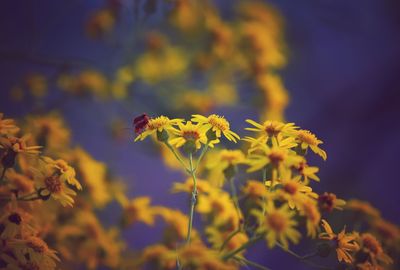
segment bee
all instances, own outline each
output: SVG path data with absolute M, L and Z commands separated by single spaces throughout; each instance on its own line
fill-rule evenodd
M 135 117 L 133 121 L 133 127 L 135 131 L 136 134 L 141 134 L 145 129 L 150 119 L 150 117 L 145 113 L 144 113 L 139 116 Z

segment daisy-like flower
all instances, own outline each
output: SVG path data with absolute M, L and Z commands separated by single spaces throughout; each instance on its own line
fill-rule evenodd
M 301 205 L 305 200 L 312 199 L 317 199 L 319 194 L 312 192 L 312 188 L 308 186 L 301 182 L 300 176 L 296 176 L 292 178 L 290 170 L 285 171 L 280 180 L 278 180 L 279 184 L 281 188 L 277 190 L 276 194 L 279 198 L 283 199 L 288 202 L 289 207 L 292 209 L 296 208 L 299 209 Z M 266 181 L 266 186 L 271 188 L 272 183 L 271 181 Z
M 314 166 L 309 166 L 304 158 L 303 159 L 300 163 L 296 164 L 293 168 L 297 170 L 300 175 L 302 176 L 305 183 L 309 183 L 309 179 L 311 179 L 315 181 L 320 182 L 320 180 L 318 176 L 315 174 L 319 172 L 319 168 Z
M 253 172 L 261 169 L 270 164 L 272 167 L 272 180 L 274 181 L 278 178 L 278 174 L 282 175 L 285 170 L 297 164 L 301 161 L 301 157 L 296 155 L 293 151 L 289 151 L 288 149 L 277 147 L 278 146 L 269 147 L 265 145 L 261 145 L 260 148 L 263 152 L 262 154 L 250 154 L 245 162 L 249 167 L 246 172 Z
M 178 123 L 178 129 L 173 129 L 172 131 L 177 137 L 170 140 L 169 143 L 177 147 L 178 148 L 186 144 L 189 148 L 193 148 L 197 150 L 200 149 L 202 144 L 207 144 L 207 137 L 206 135 L 207 127 L 199 123 L 194 125 L 190 120 L 186 124 Z M 213 144 L 219 142 L 218 140 L 209 143 L 209 147 L 213 147 Z
M 1 163 L 4 168 L 10 168 L 14 166 L 16 158 L 19 153 L 34 154 L 39 154 L 41 146 L 27 146 L 27 142 L 31 136 L 28 134 L 20 138 L 11 136 L 12 137 L 0 137 L 0 155 Z
M 5 135 L 18 133 L 19 129 L 15 124 L 15 121 L 12 119 L 5 119 L 3 118 L 4 114 L 2 113 L 0 113 L 0 135 Z
M 393 260 L 385 253 L 380 243 L 372 234 L 368 233 L 365 233 L 360 235 L 361 248 L 360 250 L 367 254 L 368 254 L 369 259 L 373 265 L 377 265 L 380 263 L 388 264 L 392 264 Z
M 11 239 L 18 235 L 26 236 L 27 235 L 32 234 L 36 231 L 30 224 L 33 218 L 30 214 L 25 211 L 17 206 L 17 202 L 14 198 L 5 208 L 3 208 L 4 213 L 0 217 L 0 227 L 4 227 L 0 234 L 0 239 Z
M 145 197 L 138 197 L 130 201 L 125 205 L 123 205 L 124 210 L 123 217 L 123 221 L 124 225 L 130 225 L 136 222 L 142 222 L 148 225 L 153 225 L 154 223 L 154 217 L 155 219 L 154 212 L 150 204 L 151 200 L 149 197 L 143 196 Z
M 322 144 L 323 142 L 317 138 L 314 134 L 307 130 L 300 130 L 296 131 L 296 138 L 299 143 L 301 148 L 304 150 L 311 148 L 312 151 L 323 158 L 325 160 L 327 159 L 327 155 L 325 151 L 321 149 L 318 145 Z
M 240 138 L 236 133 L 230 130 L 230 125 L 228 121 L 222 116 L 217 115 L 213 114 L 207 117 L 201 115 L 195 114 L 196 115 L 192 115 L 192 117 L 191 121 L 193 122 L 200 123 L 204 125 L 209 129 L 207 130 L 211 129 L 215 134 L 217 138 L 220 138 L 222 134 L 230 141 L 232 141 L 236 143 Z
M 336 195 L 333 193 L 324 192 L 323 194 L 319 195 L 318 199 L 318 203 L 319 207 L 322 211 L 330 212 L 334 210 L 332 209 L 343 210 L 343 206 L 347 203 L 344 200 L 340 199 L 338 199 Z
M 283 136 L 289 137 L 294 135 L 296 128 L 297 128 L 294 123 L 284 123 L 277 121 L 270 121 L 268 120 L 261 124 L 250 119 L 245 120 L 254 127 L 244 128 L 247 130 L 256 132 L 261 133 L 261 136 L 256 139 L 260 142 L 265 143 L 270 139 L 275 142 L 282 139 Z
M 70 188 L 67 184 L 66 178 L 61 176 L 59 169 L 52 165 L 44 162 L 40 162 L 38 168 L 31 168 L 33 175 L 34 181 L 39 184 L 39 188 L 44 188 L 49 194 L 40 194 L 43 196 L 49 196 L 54 199 L 58 201 L 64 206 L 72 206 L 74 202 L 73 196 L 76 196 L 76 192 Z M 80 183 L 76 188 L 80 187 Z
M 41 238 L 34 236 L 30 236 L 24 239 L 14 239 L 10 241 L 10 245 L 14 251 L 17 258 L 28 255 L 29 260 L 36 264 L 40 265 L 45 269 L 55 269 L 56 263 L 55 261 L 60 261 L 57 255 L 55 250 L 49 248 L 46 242 L 44 242 Z
M 266 240 L 268 244 L 269 248 L 273 248 L 277 242 L 281 244 L 284 248 L 288 248 L 289 244 L 288 240 L 296 244 L 299 242 L 301 235 L 298 231 L 293 228 L 298 224 L 293 218 L 295 212 L 290 210 L 288 206 L 284 205 L 279 208 L 275 208 L 274 203 L 270 203 L 266 205 L 265 212 L 266 212 L 265 216 L 260 210 L 254 210 L 253 213 L 258 220 L 260 225 L 257 230 L 261 233 L 266 233 Z
M 319 236 L 320 239 L 325 240 L 332 241 L 337 254 L 337 258 L 339 262 L 343 261 L 349 264 L 353 262 L 353 256 L 350 254 L 359 250 L 359 245 L 355 242 L 357 235 L 353 233 L 349 234 L 345 232 L 345 228 L 338 234 L 334 233 L 331 227 L 326 220 L 322 220 L 322 227 L 324 228 L 325 232 L 320 233 Z
M 61 181 L 64 181 L 71 185 L 76 187 L 78 190 L 82 190 L 82 187 L 80 183 L 76 178 L 76 174 L 75 169 L 68 165 L 68 163 L 61 159 L 55 160 L 52 159 L 48 157 L 41 157 L 48 165 L 55 168 L 59 176 Z
M 164 116 L 160 116 L 158 117 L 149 119 L 147 124 L 144 128 L 144 131 L 138 135 L 135 139 L 135 141 L 141 140 L 141 141 L 145 139 L 146 137 L 156 133 L 157 132 L 161 133 L 165 130 L 170 131 L 174 130 L 173 126 L 180 124 L 178 123 L 182 123 L 183 119 L 169 119 L 168 117 Z

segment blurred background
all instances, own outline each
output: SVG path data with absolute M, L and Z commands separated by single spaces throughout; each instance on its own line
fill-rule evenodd
M 252 71 L 239 76 L 248 66 L 226 71 L 224 56 L 220 56 L 218 64 L 207 70 L 208 58 L 190 54 L 193 47 L 196 52 L 218 50 L 208 43 L 209 39 L 224 40 L 224 34 L 218 31 L 220 26 L 207 21 L 208 27 L 215 32 L 208 36 L 186 28 L 188 18 L 176 15 L 175 22 L 169 2 L 128 0 L 112 1 L 2 1 L 0 12 L 0 110 L 8 117 L 21 117 L 28 114 L 60 110 L 72 132 L 73 141 L 82 146 L 97 159 L 105 162 L 113 173 L 122 177 L 127 185 L 128 193 L 133 196 L 150 195 L 155 203 L 187 210 L 187 202 L 184 196 L 169 193 L 172 181 L 184 180 L 181 174 L 168 168 L 155 151 L 148 151 L 151 144 L 133 144 L 132 118 L 144 112 L 154 116 L 162 113 L 174 117 L 184 117 L 192 114 L 217 112 L 224 115 L 231 121 L 232 129 L 244 136 L 245 119 L 278 118 L 276 114 L 263 110 L 271 104 L 259 102 L 268 93 L 256 90 L 261 84 Z M 356 198 L 369 201 L 380 210 L 384 217 L 396 224 L 400 223 L 399 209 L 400 201 L 397 171 L 400 142 L 400 93 L 400 2 L 395 0 L 319 1 L 282 1 L 267 1 L 276 10 L 272 14 L 279 23 L 275 30 L 279 32 L 277 45 L 285 58 L 264 68 L 281 79 L 287 95 L 288 104 L 283 113 L 285 119 L 313 132 L 324 142 L 323 148 L 329 154 L 326 162 L 316 159 L 309 162 L 320 167 L 321 184 L 315 187 L 317 192 L 330 191 L 345 199 Z M 279 251 L 268 251 L 262 244 L 249 251 L 249 257 L 274 269 L 300 269 L 296 260 Z M 125 238 L 132 247 L 139 248 L 157 240 L 157 234 L 148 235 L 154 230 L 138 225 L 126 232 Z M 240 1 L 214 1 L 219 16 L 228 22 L 234 21 Z M 88 76 L 89 84 L 107 84 L 110 90 L 106 96 L 101 96 L 108 91 L 100 86 L 88 94 L 68 85 L 84 77 Z M 163 62 L 149 62 L 145 55 L 156 50 L 166 50 Z M 106 224 L 114 222 L 117 216 L 111 205 L 101 214 Z M 182 60 L 186 57 L 200 66 L 199 71 Z M 205 88 L 215 86 L 218 91 L 206 92 Z M 182 70 L 190 70 L 190 75 L 177 74 Z M 199 41 L 207 44 L 202 48 L 198 48 Z M 218 79 L 209 75 L 218 74 Z M 189 98 L 183 98 L 190 92 Z

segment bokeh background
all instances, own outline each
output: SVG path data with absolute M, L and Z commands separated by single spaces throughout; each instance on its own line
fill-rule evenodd
M 328 154 L 328 159 L 325 163 L 316 159 L 310 162 L 320 167 L 321 184 L 316 187 L 317 192 L 330 191 L 345 199 L 356 198 L 369 201 L 381 211 L 384 217 L 396 224 L 400 224 L 399 207 L 400 203 L 398 174 L 400 142 L 400 2 L 396 0 L 319 1 L 315 0 L 301 1 L 278 0 L 267 2 L 274 5 L 282 15 L 285 25 L 284 35 L 288 50 L 288 65 L 280 73 L 292 99 L 286 111 L 286 119 L 314 132 L 324 141 L 324 148 Z M 39 72 L 51 77 L 54 73 L 54 66 L 66 62 L 79 66 L 89 65 L 111 74 L 124 57 L 132 50 L 139 49 L 134 35 L 148 28 L 157 29 L 164 16 L 162 12 L 156 12 L 150 16 L 133 16 L 132 1 L 122 1 L 122 21 L 116 31 L 117 39 L 94 40 L 87 37 L 84 26 L 89 15 L 105 3 L 101 1 L 37 1 L 7 0 L 1 3 L 0 18 L 0 110 L 8 117 L 20 117 L 32 112 L 32 107 L 29 99 L 16 103 L 11 100 L 10 91 L 29 72 Z M 152 114 L 165 111 L 145 95 L 137 98 L 135 105 L 120 107 L 119 103 L 92 99 L 69 99 L 60 101 L 57 95 L 50 96 L 46 103 L 62 112 L 73 132 L 73 141 L 81 145 L 96 158 L 107 163 L 112 171 L 123 178 L 131 196 L 150 195 L 156 204 L 162 204 L 186 210 L 187 206 L 185 195 L 169 194 L 171 182 L 183 179 L 180 173 L 169 170 L 154 152 L 148 151 L 149 145 L 133 143 L 133 130 L 124 130 L 128 139 L 115 141 L 110 134 L 110 122 L 117 117 L 122 119 L 125 127 L 129 128 L 134 117 L 146 110 Z M 262 243 L 249 251 L 249 257 L 274 269 L 309 269 L 278 250 L 268 251 Z M 257 110 L 249 106 L 230 106 L 218 109 L 232 122 L 232 129 L 238 131 L 242 130 L 246 118 L 258 118 Z M 130 246 L 139 248 L 157 240 L 157 229 L 136 225 L 124 234 Z M 112 205 L 101 214 L 106 224 L 114 222 L 117 216 Z M 232 1 L 216 1 L 223 15 L 229 16 Z M 185 115 L 171 115 L 179 118 Z

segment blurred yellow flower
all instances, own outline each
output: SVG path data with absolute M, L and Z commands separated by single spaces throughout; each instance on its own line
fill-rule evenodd
M 321 149 L 318 145 L 323 143 L 321 140 L 317 139 L 317 138 L 314 134 L 307 130 L 300 130 L 296 131 L 296 137 L 300 144 L 301 148 L 305 150 L 309 148 L 310 147 L 312 151 L 320 156 L 325 160 L 327 159 L 327 155 L 325 151 Z
M 240 139 L 239 135 L 230 130 L 230 125 L 228 121 L 222 116 L 217 115 L 213 114 L 207 117 L 201 115 L 195 114 L 197 115 L 192 115 L 192 117 L 191 121 L 193 122 L 202 124 L 210 130 L 214 132 L 215 132 L 216 138 L 220 138 L 221 137 L 221 133 L 229 140 L 235 142 Z
M 7 134 L 13 135 L 19 131 L 19 128 L 15 125 L 15 121 L 12 119 L 7 119 L 3 118 L 5 114 L 1 113 L 0 114 L 0 135 L 9 135 Z

